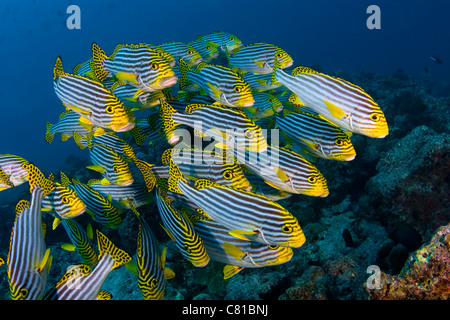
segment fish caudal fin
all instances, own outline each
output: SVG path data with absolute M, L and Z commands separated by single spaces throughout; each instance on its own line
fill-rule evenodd
M 187 73 L 190 69 L 187 63 L 181 58 L 179 60 L 180 77 L 179 80 L 179 85 L 181 90 L 183 90 L 190 84 L 188 79 L 187 78 Z
M 104 61 L 108 58 L 106 54 L 96 43 L 92 43 L 92 50 L 93 62 L 92 67 L 95 69 L 93 69 L 96 79 L 101 82 L 106 78 L 109 72 L 104 68 Z
M 39 187 L 43 189 L 44 191 L 44 197 L 54 190 L 55 186 L 52 180 L 46 178 L 44 174 L 40 171 L 41 170 L 31 163 L 28 163 L 24 164 L 24 169 L 26 169 L 28 174 L 28 179 L 30 187 L 30 194 L 35 187 Z
M 123 250 L 116 247 L 104 234 L 97 230 L 97 234 L 99 253 L 99 257 L 105 254 L 109 254 L 113 259 L 114 263 L 111 269 L 112 270 L 132 260 L 131 256 Z
M 177 194 L 182 194 L 182 193 L 178 185 L 178 181 L 181 180 L 187 183 L 185 179 L 182 175 L 180 170 L 173 160 L 174 159 L 170 159 L 169 162 L 169 174 L 168 183 L 167 187 L 170 192 L 179 193 Z
M 51 143 L 54 137 L 54 136 L 55 135 L 50 133 L 50 129 L 52 125 L 51 123 L 47 122 L 46 123 L 46 128 L 45 139 L 47 143 Z
M 170 145 L 174 145 L 178 142 L 180 137 L 178 136 L 173 135 L 173 132 L 178 124 L 175 123 L 172 118 L 172 115 L 177 112 L 172 106 L 165 101 L 161 99 L 160 109 L 160 113 L 162 121 L 162 129 L 165 135 L 167 140 Z
M 137 158 L 133 159 L 133 160 L 137 167 L 140 171 L 144 178 L 145 183 L 147 188 L 147 191 L 150 192 L 152 191 L 156 183 L 156 178 L 152 170 L 153 165 L 146 162 Z

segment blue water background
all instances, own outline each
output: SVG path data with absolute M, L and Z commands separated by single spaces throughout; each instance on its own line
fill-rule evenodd
M 294 59 L 294 65 L 320 65 L 323 71 L 331 73 L 341 70 L 349 73 L 363 71 L 391 74 L 400 69 L 418 79 L 429 77 L 447 82 L 450 69 L 450 21 L 448 17 L 450 6 L 449 0 L 417 1 L 410 0 L 340 1 L 330 0 L 308 1 L 227 0 L 167 1 L 76 1 L 0 0 L 0 99 L 2 135 L 0 142 L 0 153 L 16 154 L 34 163 L 47 174 L 64 168 L 67 155 L 88 156 L 88 151 L 79 149 L 72 140 L 61 142 L 58 134 L 50 145 L 44 139 L 46 121 L 55 123 L 64 108 L 54 93 L 52 82 L 52 73 L 55 60 L 58 55 L 62 57 L 65 70 L 70 72 L 75 65 L 91 57 L 91 42 L 97 42 L 109 55 L 118 43 L 130 43 L 145 42 L 155 44 L 170 41 L 188 42 L 201 34 L 219 30 L 235 34 L 245 44 L 260 42 L 273 43 L 286 50 Z M 366 27 L 367 7 L 374 4 L 381 8 L 381 30 L 370 30 Z M 81 10 L 81 30 L 69 30 L 65 24 L 69 14 L 65 12 L 70 4 L 78 5 Z M 437 56 L 445 62 L 439 65 L 428 59 L 431 54 Z M 426 66 L 430 73 L 424 72 Z

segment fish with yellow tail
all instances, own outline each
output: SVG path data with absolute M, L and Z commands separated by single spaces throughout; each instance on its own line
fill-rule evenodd
M 293 257 L 293 250 L 289 247 L 275 246 L 239 239 L 229 234 L 230 230 L 218 223 L 210 219 L 204 218 L 191 213 L 190 218 L 196 231 L 202 239 L 208 253 L 212 260 L 226 264 L 223 270 L 224 275 L 224 279 L 230 278 L 245 268 L 260 268 L 270 266 L 279 265 L 287 262 Z
M 167 195 L 167 180 L 163 179 L 158 179 L 156 194 L 156 200 L 161 219 L 163 228 L 174 242 L 176 246 L 183 256 L 196 267 L 203 267 L 207 265 L 210 259 L 203 245 L 202 238 L 198 236 L 188 218 L 184 215 L 182 210 L 178 210 L 173 207 Z
M 104 234 L 97 230 L 97 234 L 99 253 L 99 258 L 94 270 L 89 266 L 84 264 L 72 266 L 55 286 L 47 292 L 43 299 L 46 300 L 96 300 L 100 292 L 101 287 L 109 273 L 116 268 L 132 260 L 131 256 L 123 250 L 116 247 Z
M 201 136 L 212 136 L 217 140 L 216 147 L 220 149 L 243 149 L 250 150 L 254 152 L 261 152 L 267 149 L 267 142 L 260 127 L 255 124 L 241 109 L 230 108 L 221 105 L 189 104 L 185 109 L 185 113 L 177 112 L 170 104 L 165 101 L 161 101 L 160 111 L 162 120 L 163 129 L 169 144 L 173 145 L 177 143 L 180 137 L 176 135 L 174 131 L 175 127 L 181 124 L 187 125 L 195 129 L 197 134 Z
M 103 128 L 110 129 L 116 132 L 121 132 L 131 130 L 134 126 L 134 114 L 124 106 L 122 102 L 108 89 L 101 83 L 95 80 L 85 77 L 64 72 L 62 62 L 60 57 L 58 57 L 55 64 L 54 71 L 54 89 L 58 97 L 67 108 L 73 110 L 81 116 L 80 121 L 90 125 L 94 125 Z
M 7 260 L 7 272 L 11 295 L 12 300 L 37 300 L 43 297 L 49 270 L 51 264 L 50 249 L 47 249 L 42 228 L 42 220 L 41 205 L 44 195 L 44 191 L 40 186 L 35 186 L 31 192 L 31 203 L 25 200 L 19 201 L 16 206 L 16 216 L 10 239 L 10 245 Z
M 176 83 L 178 79 L 170 66 L 168 61 L 161 57 L 160 53 L 143 44 L 132 44 L 128 45 L 122 44 L 117 45 L 113 53 L 108 57 L 104 51 L 94 42 L 92 48 L 94 67 L 94 73 L 99 81 L 103 81 L 110 72 L 118 79 L 126 82 L 145 92 L 150 92 L 164 89 L 170 87 Z
M 349 131 L 371 137 L 380 138 L 387 136 L 389 131 L 387 122 L 384 114 L 378 105 L 362 88 L 342 79 L 330 76 L 316 71 L 308 67 L 299 66 L 292 70 L 292 75 L 290 75 L 280 68 L 276 63 L 274 69 L 272 76 L 272 83 L 279 82 L 295 94 L 302 105 L 311 108 L 328 120 L 342 128 Z
M 183 59 L 180 59 L 179 63 L 180 71 L 180 77 L 179 82 L 181 91 L 193 84 L 196 88 L 198 87 L 208 96 L 223 105 L 236 108 L 245 108 L 253 106 L 254 100 L 250 87 L 242 78 L 240 75 L 228 68 L 218 65 L 207 64 L 203 62 L 198 65 L 196 69 L 191 69 Z
M 164 297 L 166 285 L 166 277 L 173 273 L 169 268 L 165 267 L 166 247 L 164 247 L 161 251 L 158 242 L 152 230 L 130 201 L 130 206 L 133 213 L 135 214 L 139 221 L 139 230 L 137 238 L 137 259 L 138 285 L 142 293 L 144 300 L 162 300 Z
M 230 234 L 241 239 L 267 244 L 291 247 L 300 247 L 305 241 L 305 237 L 297 219 L 293 215 L 280 205 L 266 197 L 249 192 L 234 188 L 216 184 L 206 179 L 197 179 L 194 187 L 190 185 L 182 175 L 176 164 L 170 159 L 169 169 L 168 190 L 172 192 L 184 195 L 206 213 L 208 217 L 218 222 L 230 230 Z

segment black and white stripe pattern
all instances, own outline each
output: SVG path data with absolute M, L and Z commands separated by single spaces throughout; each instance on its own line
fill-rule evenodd
M 90 156 L 91 162 L 95 165 L 100 165 L 104 170 L 103 176 L 111 183 L 123 186 L 126 186 L 132 184 L 134 180 L 132 176 L 127 162 L 119 154 L 109 147 L 104 145 L 95 143 L 90 151 Z
M 299 97 L 302 104 L 314 110 L 343 129 L 368 136 L 382 138 L 388 134 L 388 129 L 385 117 L 382 111 L 372 98 L 359 87 L 341 79 L 335 78 L 318 72 L 294 73 L 294 77 L 280 69 L 276 69 L 276 80 L 280 82 Z M 337 119 L 330 110 L 331 104 L 337 107 L 346 114 Z
M 147 191 L 146 186 L 140 183 L 136 182 L 128 186 L 120 186 L 113 184 L 103 184 L 99 182 L 88 182 L 89 187 L 93 189 L 101 194 L 106 198 L 110 195 L 113 205 L 119 209 L 129 209 L 130 207 L 127 200 L 131 200 L 133 204 L 136 208 L 146 204 L 150 203 L 152 199 L 152 194 Z
M 215 221 L 209 220 L 201 220 L 196 219 L 193 224 L 196 231 L 203 240 L 204 245 L 209 255 L 212 260 L 236 266 L 251 268 L 257 268 L 282 264 L 290 260 L 293 255 L 293 250 L 289 247 L 273 246 L 256 242 L 248 241 L 237 238 L 229 234 L 230 230 Z M 240 259 L 226 252 L 224 244 L 229 244 L 234 246 L 239 249 L 244 253 Z
M 190 67 L 197 65 L 202 61 L 202 57 L 196 49 L 190 45 L 182 42 L 164 42 L 166 43 L 161 43 L 156 46 L 163 49 L 167 51 L 174 58 L 177 63 L 180 58 L 187 62 Z
M 243 164 L 249 169 L 270 184 L 277 188 L 291 193 L 302 194 L 310 196 L 319 196 L 324 197 L 329 194 L 326 180 L 317 168 L 303 157 L 296 152 L 270 144 L 266 151 L 258 153 L 244 152 L 237 151 L 236 156 L 239 162 Z
M 235 51 L 229 55 L 229 62 L 231 67 L 236 67 L 243 72 L 247 72 L 265 74 L 272 73 L 275 61 L 278 61 L 279 67 L 283 69 L 292 65 L 293 61 L 291 57 L 283 50 L 275 45 L 264 43 L 255 43 L 253 44 L 247 45 Z
M 207 265 L 210 259 L 203 245 L 202 240 L 195 231 L 190 221 L 186 217 L 181 214 L 171 205 L 169 200 L 163 191 L 158 188 L 156 192 L 156 201 L 163 226 L 170 236 L 174 241 L 176 246 L 183 256 L 195 266 L 198 267 L 203 267 Z
M 68 219 L 76 217 L 80 215 L 85 212 L 86 206 L 74 190 L 55 182 L 53 191 L 43 198 L 42 207 L 45 208 L 54 210 L 58 217 L 62 219 Z
M 43 234 L 42 225 L 41 205 L 44 193 L 43 189 L 38 187 L 34 187 L 31 193 L 31 204 L 24 200 L 20 201 L 16 207 L 16 216 L 10 240 L 10 247 L 7 262 L 7 269 L 12 299 L 15 300 L 36 300 L 42 297 L 45 289 L 48 271 L 46 265 L 40 270 L 38 270 L 44 258 L 46 251 L 46 245 Z
M 293 140 L 307 149 L 311 153 L 316 156 L 326 159 L 345 161 L 353 160 L 356 155 L 355 150 L 349 137 L 341 128 L 320 117 L 317 113 L 302 111 L 298 112 L 288 112 L 284 117 L 276 116 L 276 125 L 287 135 Z
M 215 44 L 216 43 L 200 40 L 195 40 L 188 43 L 187 44 L 193 47 L 199 53 L 201 57 L 203 62 L 208 63 L 219 55 L 219 45 Z
M 300 247 L 305 241 L 303 232 L 300 227 L 296 218 L 279 204 L 265 197 L 250 192 L 214 184 L 209 186 L 201 187 L 198 184 L 206 181 L 196 180 L 196 188 L 192 187 L 186 182 L 179 178 L 176 183 L 180 191 L 200 208 L 207 213 L 209 217 L 236 233 L 243 233 L 244 238 L 266 244 L 294 247 Z M 169 186 L 174 181 L 170 181 L 174 177 L 169 178 Z M 176 164 L 171 161 L 171 166 Z
M 134 115 L 126 109 L 122 102 L 101 83 L 83 76 L 65 74 L 56 78 L 54 82 L 54 87 L 56 94 L 66 107 L 70 108 L 84 118 L 96 125 L 102 128 L 108 128 L 114 131 L 119 132 L 131 130 L 134 126 Z
M 15 186 L 20 185 L 28 181 L 28 171 L 22 166 L 28 163 L 28 161 L 21 157 L 15 155 L 9 154 L 0 154 L 0 168 L 3 172 L 3 173 L 9 177 L 9 181 Z
M 95 265 L 98 261 L 98 257 L 93 247 L 93 245 L 86 232 L 84 228 L 74 219 L 65 219 L 60 221 L 65 230 L 71 242 L 75 247 L 77 252 L 80 256 L 84 264 Z
M 222 49 L 222 50 L 226 50 L 227 49 L 230 53 L 234 50 L 243 46 L 241 40 L 239 39 L 234 35 L 226 32 L 220 31 L 215 31 L 217 32 L 212 32 L 207 34 L 196 36 L 198 37 L 194 40 L 200 40 L 212 42 L 219 45 Z

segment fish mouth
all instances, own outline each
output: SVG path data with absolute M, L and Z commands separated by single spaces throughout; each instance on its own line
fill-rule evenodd
M 355 159 L 356 155 L 356 152 L 355 154 L 349 156 L 344 159 L 344 161 L 351 161 Z
M 293 65 L 293 61 L 290 61 L 290 62 L 286 64 L 285 68 L 287 68 Z
M 167 76 L 169 77 L 165 77 L 160 80 L 160 86 L 163 87 L 170 87 L 177 83 L 178 79 L 178 77 L 174 76 Z
M 123 125 L 114 125 L 112 126 L 112 130 L 116 132 L 123 132 L 128 131 L 134 128 L 135 127 L 135 123 L 131 121 L 130 121 Z
M 306 240 L 305 236 L 302 230 L 300 230 L 301 234 L 296 239 L 289 241 L 288 240 L 284 246 L 288 247 L 297 248 L 301 247 L 305 242 Z
M 87 207 L 86 206 L 84 203 L 77 206 L 71 210 L 70 215 L 66 216 L 69 218 L 73 218 L 78 216 L 85 212 Z
M 243 105 L 242 107 L 250 107 L 254 105 L 255 102 L 256 101 L 252 100 L 248 102 Z

